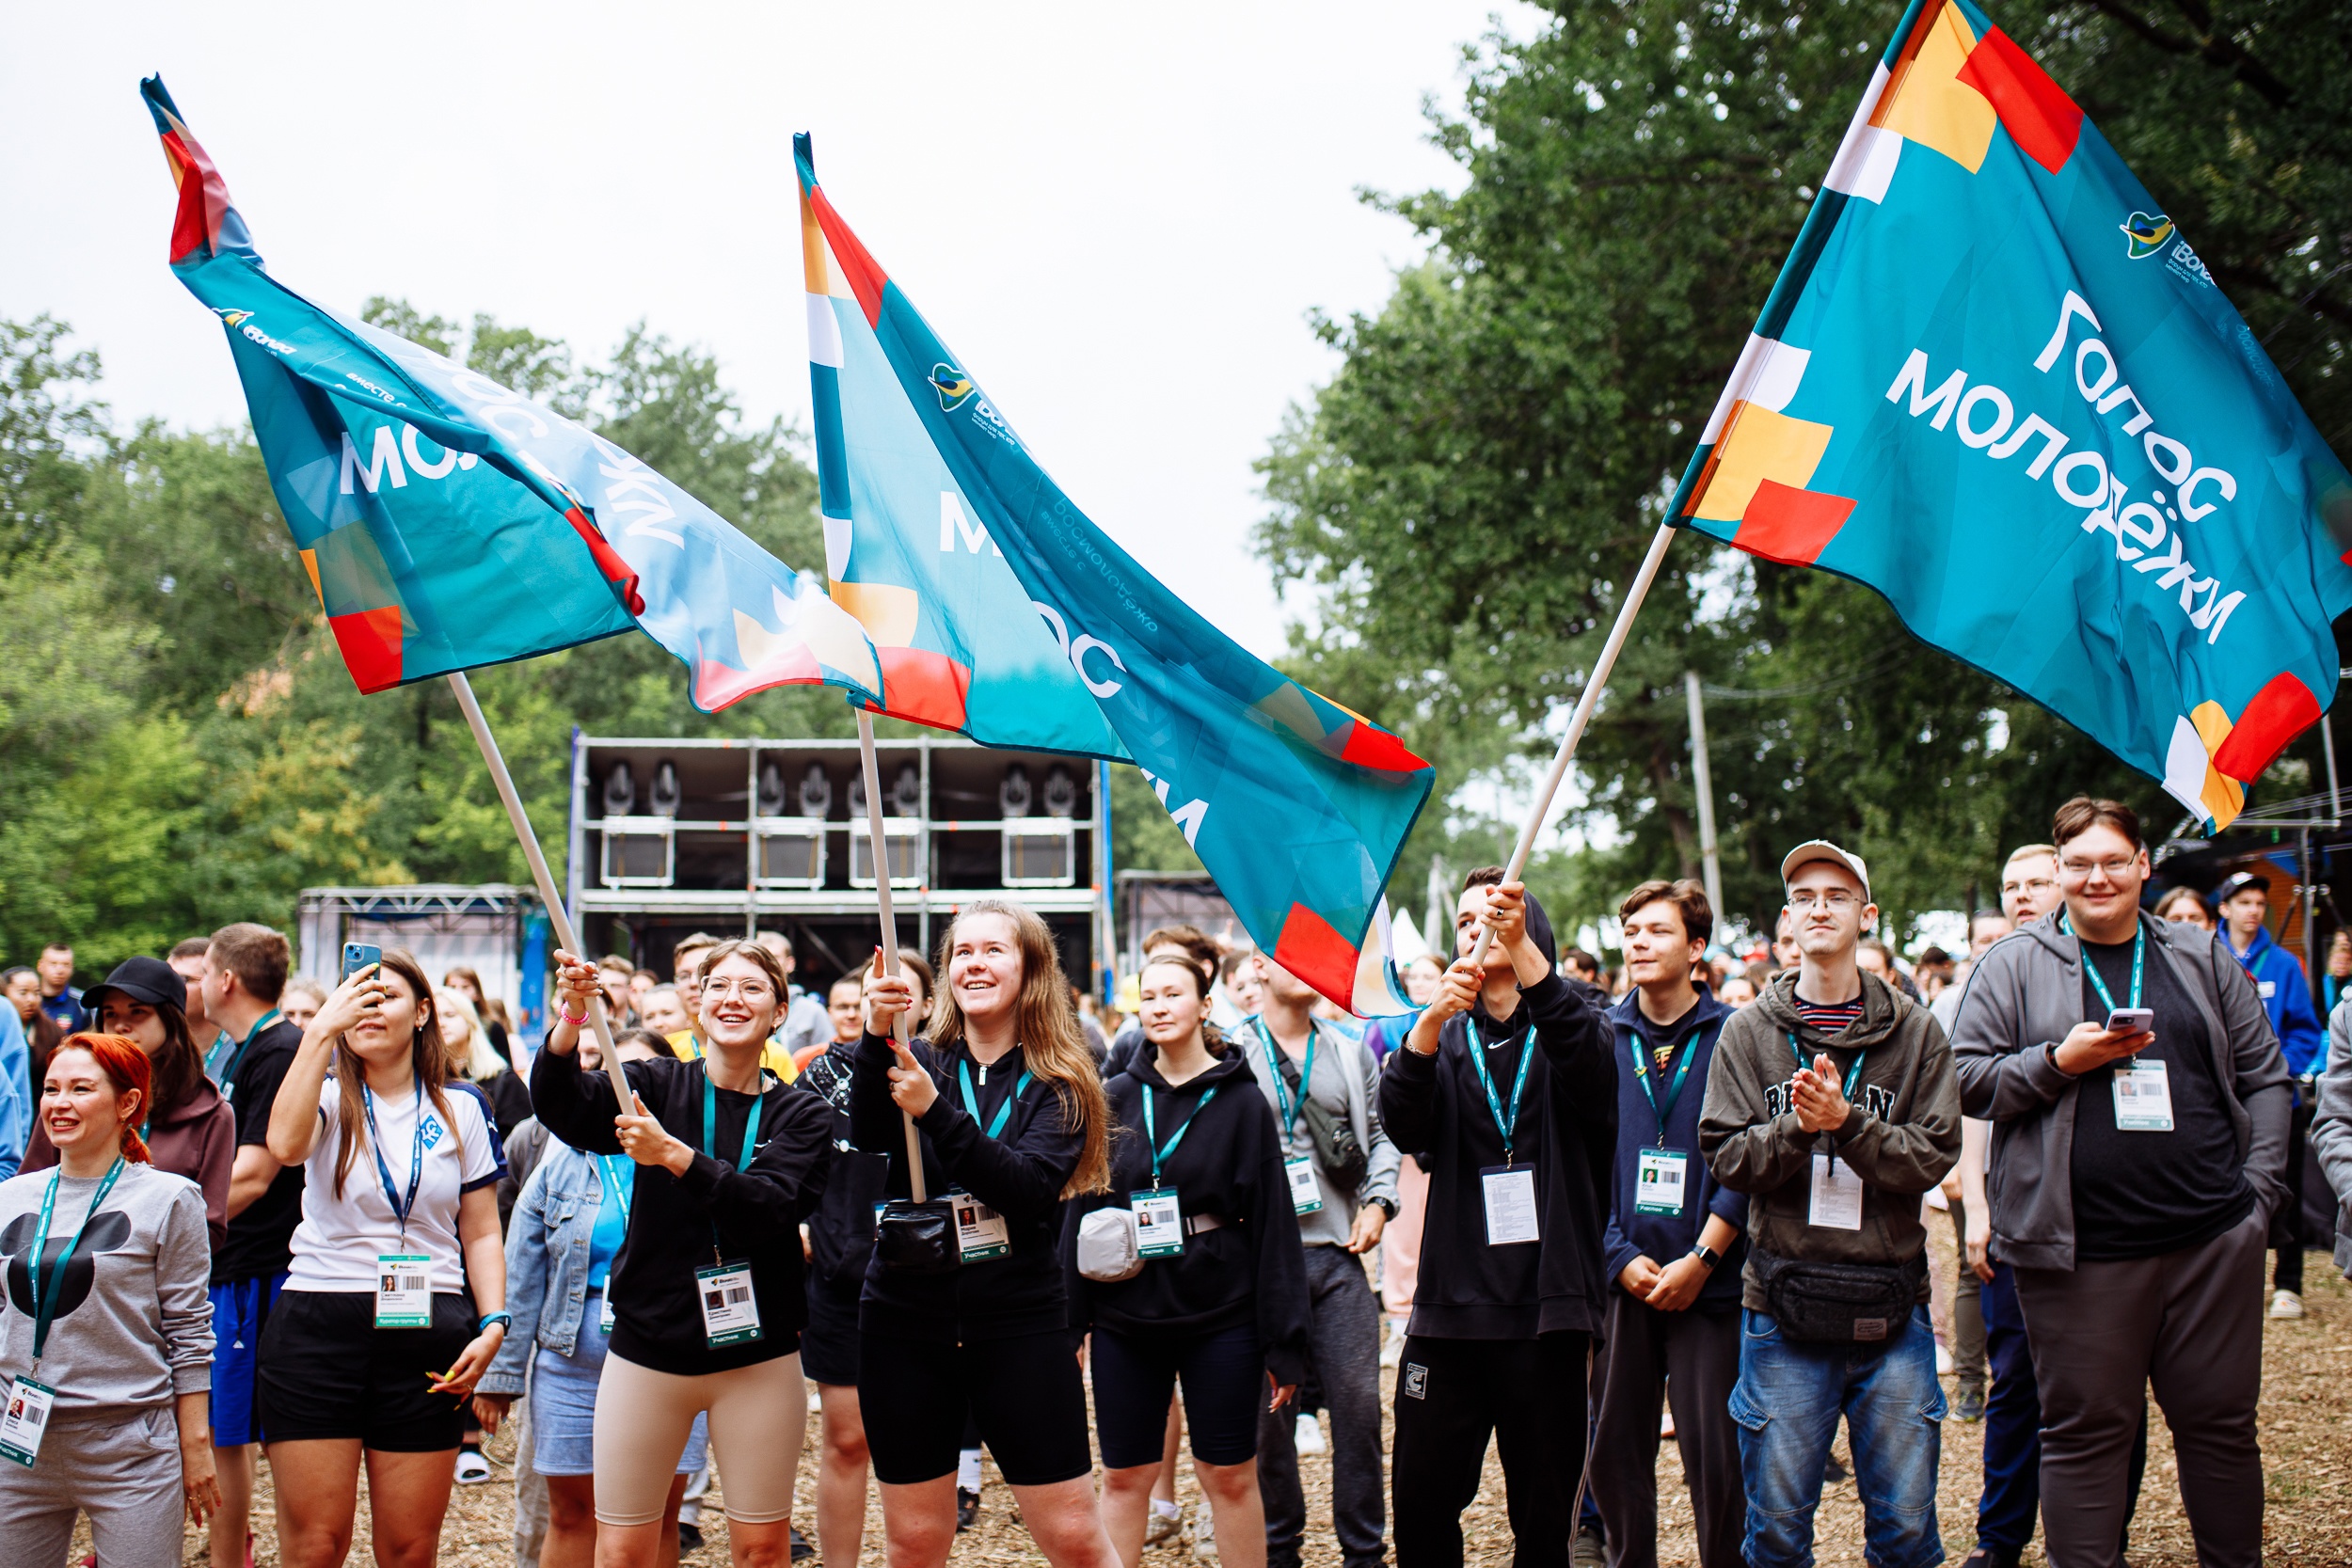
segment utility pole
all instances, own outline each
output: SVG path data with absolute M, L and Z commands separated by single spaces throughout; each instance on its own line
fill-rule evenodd
M 1705 728 L 1700 676 L 1694 672 L 1686 672 L 1685 680 L 1691 726 L 1699 833 L 1705 885 L 1709 904 L 1719 923 L 1725 917 L 1714 814 L 1708 752 Z

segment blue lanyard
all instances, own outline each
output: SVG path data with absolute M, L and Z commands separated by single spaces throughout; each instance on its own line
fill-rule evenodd
M 400 1244 L 405 1245 L 405 1227 L 421 1186 L 424 1144 L 422 1103 L 423 1094 L 421 1079 L 413 1083 L 417 1115 L 412 1135 L 411 1170 L 405 1202 L 395 1188 L 389 1167 L 383 1156 L 372 1090 L 363 1082 L 361 1088 L 371 1144 L 383 1190 L 399 1224 Z
M 620 1212 L 623 1232 L 626 1237 L 631 1209 L 633 1186 L 633 1171 L 626 1182 L 622 1171 L 634 1164 L 625 1156 L 596 1155 L 601 1180 L 612 1193 Z
M 1858 1051 L 1845 1077 L 1842 1091 L 1845 1098 L 1851 1101 L 1858 1085 L 1867 1049 Z M 1799 1069 L 1806 1065 L 1802 1047 L 1795 1033 L 1791 1030 L 1787 1036 Z
M 1659 1128 L 1657 1147 L 1663 1148 L 1666 1122 L 1678 1100 L 1684 1082 L 1695 1057 L 1695 1047 L 1704 1030 L 1704 1025 L 1692 1034 L 1684 1045 L 1680 1063 L 1661 1105 L 1650 1085 L 1649 1047 L 1638 1029 L 1633 1030 L 1631 1040 L 1635 1075 L 1643 1093 L 1651 1105 Z
M 1300 1069 L 1298 1098 L 1295 1104 L 1290 1100 L 1281 1069 L 1279 1049 L 1261 1018 L 1253 1018 L 1252 1022 L 1264 1049 L 1280 1115 L 1280 1129 L 1286 1140 L 1294 1133 L 1298 1117 L 1302 1114 L 1311 1087 L 1311 1074 L 1319 1032 L 1311 1017 L 1308 1041 Z
M 716 1144 L 716 1088 L 708 1075 L 708 1064 L 706 1056 L 703 1099 L 702 1152 L 715 1160 L 719 1158 Z M 760 1124 L 764 1101 L 761 1094 L 755 1094 L 747 1117 L 740 1155 L 735 1168 L 739 1172 L 748 1170 L 753 1161 L 757 1132 Z
M 994 1117 L 985 1127 L 986 1135 L 993 1140 L 998 1137 L 1005 1126 L 1014 1106 L 1033 1077 L 1025 1068 L 1016 1082 L 1011 1094 L 999 1108 Z M 965 1110 L 977 1124 L 982 1120 L 967 1061 L 958 1059 L 959 1086 Z
M 64 1291 L 64 1277 L 67 1265 L 97 1213 L 125 1168 L 125 1161 L 119 1155 L 97 1189 L 81 1224 L 47 1274 L 47 1287 L 44 1291 L 41 1259 L 48 1236 L 62 1173 L 61 1167 L 54 1171 L 46 1189 L 28 1260 L 28 1276 L 35 1305 L 32 1358 L 36 1368 L 42 1356 L 49 1332 Z
M 1212 1087 L 1201 1098 L 1192 1112 L 1172 1134 L 1164 1147 L 1157 1143 L 1152 1088 L 1147 1084 L 1142 1085 L 1143 1112 L 1147 1142 L 1152 1156 L 1152 1186 L 1155 1191 L 1161 1187 L 1161 1164 L 1164 1160 L 1172 1155 L 1194 1121 L 1218 1092 L 1216 1085 Z
M 225 1099 L 233 1100 L 235 1073 L 248 1049 L 260 1033 L 282 1019 L 282 1012 L 273 1007 L 257 1020 L 222 1066 L 220 1059 L 223 1044 L 229 1037 L 226 1030 L 221 1031 L 205 1059 L 204 1069 L 220 1089 Z M 216 1066 L 221 1069 L 215 1073 Z
M 1502 1135 L 1506 1167 L 1514 1162 L 1514 1132 L 1533 1057 L 1534 1027 L 1529 1028 L 1521 1043 L 1521 1053 L 1512 1092 L 1507 1115 L 1498 1095 L 1495 1084 L 1485 1064 L 1485 1050 L 1474 1021 L 1466 1020 L 1466 1036 L 1471 1064 L 1485 1093 L 1491 1114 Z
M 2147 919 L 2143 915 L 2137 924 L 2134 938 L 2130 1007 L 2137 1008 L 2141 1006 L 2143 993 L 2144 959 Z M 2117 1010 L 2113 996 L 2094 962 L 2086 954 L 2082 956 L 2083 966 L 2094 990 L 2110 1014 Z M 2062 931 L 2072 931 L 2062 913 L 2058 927 Z

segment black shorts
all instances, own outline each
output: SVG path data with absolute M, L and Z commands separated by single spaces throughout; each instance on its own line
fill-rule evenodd
M 1049 1485 L 1090 1475 L 1092 1466 L 1084 1388 L 1071 1335 L 1059 1330 L 960 1345 L 889 1338 L 867 1332 L 860 1338 L 858 1385 L 862 1413 L 875 1477 L 887 1484 L 917 1484 L 954 1473 L 969 1413 L 1006 1481 L 1012 1485 Z
M 803 1377 L 819 1385 L 855 1386 L 858 1381 L 859 1300 L 863 1286 L 863 1278 L 853 1277 L 838 1288 L 828 1288 L 812 1271 L 807 1281 L 808 1323 L 800 1335 Z
M 1181 1376 L 1186 1427 L 1194 1458 L 1211 1465 L 1241 1465 L 1256 1457 L 1259 1414 L 1271 1395 L 1254 1324 L 1245 1323 L 1209 1334 L 1131 1335 L 1099 1326 L 1093 1336 L 1092 1375 L 1097 1428 L 1104 1465 L 1107 1470 L 1159 1464 L 1163 1456 L 1169 1404 Z
M 256 1374 L 256 1402 L 268 1442 L 358 1438 L 365 1449 L 388 1452 L 428 1452 L 459 1448 L 464 1429 L 463 1404 L 455 1396 L 428 1392 L 431 1377 L 449 1369 L 477 1334 L 470 1300 L 458 1294 L 435 1294 L 432 1327 L 417 1329 L 378 1329 L 373 1326 L 374 1297 L 371 1292 L 284 1290 L 278 1298 L 262 1334 Z

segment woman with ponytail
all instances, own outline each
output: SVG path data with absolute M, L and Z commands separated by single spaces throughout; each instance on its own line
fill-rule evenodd
M 152 1093 L 153 1068 L 141 1043 L 119 1036 L 78 1032 L 60 1042 L 45 1066 L 38 1120 L 54 1153 L 54 1168 L 0 1182 L 0 1270 L 7 1285 L 0 1321 L 0 1541 L 24 1568 L 63 1568 L 77 1513 L 90 1515 L 95 1554 L 109 1568 L 179 1568 L 184 1516 L 199 1527 L 219 1504 L 208 1417 L 212 1336 L 205 1200 L 192 1180 L 156 1167 L 137 1131 Z
M 861 1297 L 858 1391 L 894 1568 L 936 1568 L 946 1561 L 957 1524 L 956 1465 L 968 1409 L 1017 1498 L 1024 1522 L 1053 1568 L 1119 1568 L 1093 1491 L 1087 1412 L 1057 1246 L 1063 1199 L 1109 1190 L 1108 1112 L 1050 931 L 1035 912 L 1000 899 L 965 903 L 941 944 L 946 983 L 932 1007 L 930 1037 L 902 1047 L 890 1037 L 914 995 L 903 976 L 869 977 L 850 1095 L 851 1139 L 858 1148 L 889 1156 L 888 1195 L 903 1204 L 913 1191 L 902 1112 L 918 1128 L 927 1196 L 955 1212 L 935 1255 L 893 1243 L 936 1214 L 887 1214 Z
M 255 1390 L 277 1491 L 280 1561 L 287 1568 L 332 1568 L 352 1548 L 358 1470 L 365 1457 L 374 1559 L 381 1568 L 428 1568 L 435 1561 L 465 1419 L 462 1405 L 498 1352 L 506 1327 L 504 1259 L 494 1190 L 501 1168 L 485 1108 L 478 1096 L 452 1091 L 434 991 L 412 957 L 391 950 L 342 983 L 309 1024 L 272 1105 L 267 1149 L 279 1164 L 305 1167 L 302 1211 L 286 1283 L 262 1333 Z M 481 1418 L 494 1429 L 499 1411 L 485 1403 Z

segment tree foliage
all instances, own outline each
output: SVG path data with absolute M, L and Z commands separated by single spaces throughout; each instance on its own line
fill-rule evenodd
M 1315 324 L 1343 364 L 1308 407 L 1294 412 L 1262 465 L 1271 508 L 1257 540 L 1279 577 L 1313 585 L 1317 612 L 1291 650 L 1297 673 L 1406 735 L 1450 783 L 1482 772 L 1515 785 L 1556 742 L 1544 720 L 1578 695 L 1681 467 L 1791 243 L 1893 24 L 1897 8 L 1842 0 L 1566 0 L 1531 39 L 1492 36 L 1469 53 L 1464 111 L 1435 119 L 1435 139 L 1467 175 L 1462 190 L 1377 198 L 1428 242 L 1378 312 Z M 1582 850 L 1550 858 L 1537 875 L 1573 922 L 1603 915 L 1639 877 L 1698 871 L 1683 671 L 1709 685 L 1711 760 L 1730 912 L 1762 923 L 1777 904 L 1779 851 L 1808 835 L 1833 835 L 1865 854 L 1898 928 L 1922 909 L 1957 907 L 1986 883 L 2003 845 L 2043 836 L 2050 808 L 2077 787 L 2121 794 L 2163 825 L 2176 818 L 2153 784 L 2014 691 L 1911 640 L 1882 598 L 1846 581 L 1755 561 L 1688 534 L 1676 542 L 1581 750 Z M 2329 0 L 2225 8 L 2181 0 L 2144 13 L 2108 3 L 1994 13 L 2071 89 L 2198 245 L 2339 451 L 2352 447 L 2352 93 L 2340 68 L 2350 7 Z M 1454 814 L 1430 813 L 1405 863 L 1415 890 L 1430 851 L 1462 863 L 1498 852 L 1510 826 L 1458 800 Z

